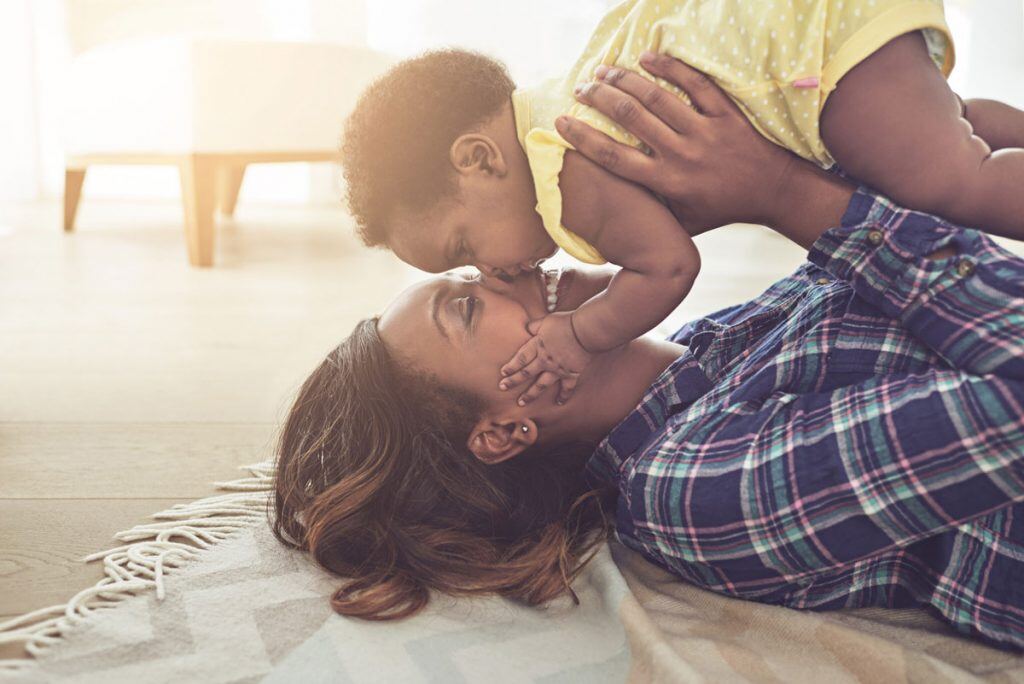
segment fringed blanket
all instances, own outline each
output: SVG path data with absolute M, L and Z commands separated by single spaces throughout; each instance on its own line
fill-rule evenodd
M 497 597 L 469 599 L 436 596 L 422 615 L 397 623 L 369 623 L 333 615 L 327 601 L 338 582 L 303 554 L 282 547 L 265 524 L 271 473 L 268 463 L 250 467 L 251 477 L 221 485 L 232 493 L 179 506 L 156 516 L 157 521 L 117 535 L 123 545 L 90 558 L 104 562 L 107 578 L 68 602 L 0 625 L 1 641 L 25 641 L 34 658 L 4 663 L 0 680 L 19 682 L 298 682 L 440 681 L 461 682 L 785 681 L 790 682 L 918 681 L 937 682 L 1024 681 L 1024 656 L 994 649 L 959 636 L 937 620 L 916 609 L 865 609 L 817 613 L 796 611 L 717 596 L 685 584 L 614 541 L 601 551 L 574 585 L 582 605 L 560 600 L 544 609 L 531 609 Z

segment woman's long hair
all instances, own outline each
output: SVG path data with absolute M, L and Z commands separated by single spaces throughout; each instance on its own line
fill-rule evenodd
M 332 597 L 332 607 L 340 614 L 375 620 L 398 619 L 414 615 L 428 603 L 431 588 L 452 595 L 497 594 L 537 606 L 566 593 L 579 602 L 570 585 L 610 532 L 609 510 L 615 495 L 614 487 L 591 489 L 584 481 L 583 466 L 593 446 L 578 444 L 555 449 L 535 449 L 493 466 L 482 463 L 464 446 L 482 408 L 477 399 L 403 365 L 389 353 L 378 334 L 375 319 L 361 321 L 350 336 L 328 355 L 302 386 L 281 431 L 272 515 L 274 534 L 285 544 L 310 552 L 318 563 L 346 580 Z

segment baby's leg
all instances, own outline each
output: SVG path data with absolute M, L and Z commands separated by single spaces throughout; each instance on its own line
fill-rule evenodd
M 1004 103 L 992 99 L 967 99 L 963 106 L 963 115 L 971 124 L 975 133 L 987 143 L 993 151 L 1009 148 L 1024 148 L 1024 112 Z
M 939 215 L 949 220 L 1003 236 L 1024 240 L 1024 149 L 1008 149 L 993 153 L 988 144 L 974 133 L 969 121 L 962 117 L 961 103 L 930 59 L 922 36 L 916 31 L 894 39 L 844 75 L 829 98 L 819 120 L 822 139 L 840 168 L 906 207 Z

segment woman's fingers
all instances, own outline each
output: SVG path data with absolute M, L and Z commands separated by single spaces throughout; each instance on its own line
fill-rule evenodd
M 650 157 L 637 149 L 618 142 L 577 119 L 565 116 L 561 116 L 556 119 L 555 126 L 561 136 L 583 155 L 615 174 L 643 185 L 650 185 L 654 178 L 656 166 Z
M 640 63 L 649 73 L 669 81 L 682 89 L 701 112 L 709 116 L 719 116 L 732 110 L 735 106 L 729 98 L 702 72 L 669 55 L 646 52 L 640 56 Z
M 533 401 L 540 396 L 548 389 L 560 379 L 553 371 L 544 371 L 539 375 L 531 386 L 519 397 L 518 402 L 520 406 L 525 405 Z
M 620 69 L 605 69 L 604 80 L 598 80 L 586 83 L 576 89 L 575 94 L 577 100 L 600 111 L 652 148 L 658 148 L 678 133 L 670 127 L 671 121 L 664 121 L 658 118 L 658 113 L 650 109 L 630 93 L 625 91 L 619 85 L 623 79 L 625 72 Z M 636 86 L 636 82 L 647 80 L 632 72 L 633 79 L 624 79 Z
M 594 106 L 615 120 L 650 146 L 661 145 L 675 138 L 678 132 L 684 132 L 698 121 L 701 115 L 682 99 L 639 73 L 620 68 L 602 66 L 595 73 L 601 82 L 613 88 L 595 88 L 590 91 Z M 616 88 L 630 97 L 626 97 L 616 92 Z

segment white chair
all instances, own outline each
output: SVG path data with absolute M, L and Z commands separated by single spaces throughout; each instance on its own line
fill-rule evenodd
M 214 251 L 214 211 L 232 215 L 246 167 L 256 163 L 329 161 L 336 158 L 343 122 L 362 89 L 389 65 L 386 55 L 367 49 L 333 44 L 159 39 L 108 44 L 88 50 L 72 60 L 68 102 L 65 111 L 65 170 L 64 231 L 72 231 L 87 167 L 99 164 L 171 164 L 180 168 L 188 257 L 193 266 L 212 266 Z

